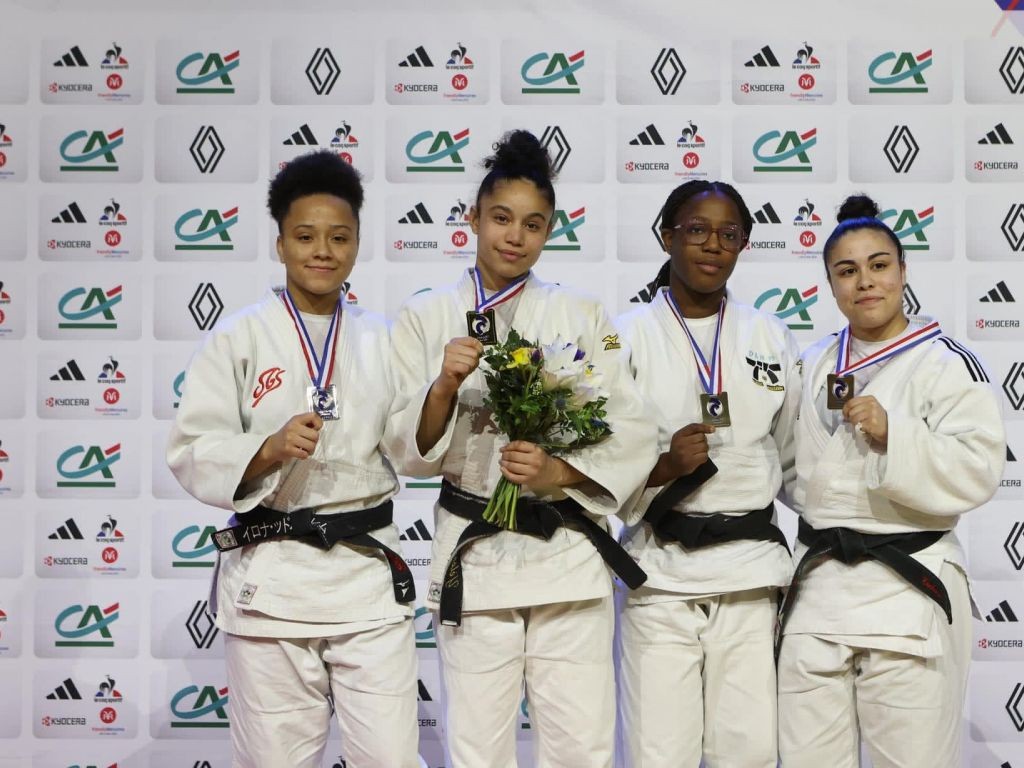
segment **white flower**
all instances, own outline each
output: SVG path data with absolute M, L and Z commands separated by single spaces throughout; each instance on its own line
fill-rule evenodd
M 559 335 L 552 344 L 543 346 L 544 365 L 541 374 L 541 382 L 545 391 L 563 388 L 573 390 L 582 383 L 586 376 L 587 362 L 583 359 L 584 355 L 577 345 L 571 342 L 565 342 Z

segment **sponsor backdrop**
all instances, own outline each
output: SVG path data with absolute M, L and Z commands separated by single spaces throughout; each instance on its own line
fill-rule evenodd
M 981 355 L 1003 400 L 1009 435 L 1007 472 L 995 499 L 961 523 L 978 604 L 964 764 L 976 768 L 1024 768 L 1024 329 L 1024 35 L 1024 14 L 989 0 L 812 5 L 790 2 L 688 6 L 657 0 L 639 5 L 529 2 L 501 10 L 463 2 L 389 3 L 387 9 L 325 2 L 293 2 L 288 14 L 269 2 L 178 3 L 173 13 L 151 0 L 99 15 L 55 0 L 40 5 L 3 2 L 0 41 L 0 517 L 0 766 L 218 768 L 227 766 L 231 706 L 222 663 L 222 641 L 207 612 L 207 584 L 215 561 L 210 536 L 226 515 L 187 498 L 164 467 L 163 448 L 191 351 L 219 318 L 255 300 L 282 276 L 264 203 L 266 182 L 285 162 L 314 147 L 330 148 L 360 168 L 369 188 L 358 264 L 347 288 L 348 300 L 392 316 L 405 296 L 453 281 L 476 252 L 467 214 L 489 145 L 503 130 L 525 125 L 542 137 L 560 171 L 554 229 L 537 271 L 541 276 L 593 291 L 616 313 L 650 297 L 650 283 L 661 262 L 657 212 L 669 189 L 688 178 L 735 180 L 757 221 L 732 283 L 737 298 L 783 317 L 804 345 L 841 326 L 819 259 L 839 201 L 854 189 L 873 194 L 908 253 L 907 312 L 930 314 Z M 422 755 L 428 768 L 443 766 L 439 679 L 431 617 L 422 607 L 416 614 Z M 396 510 L 406 558 L 421 581 L 429 567 L 435 482 L 404 479 Z M 532 765 L 526 700 L 519 719 L 522 765 Z M 323 765 L 346 764 L 335 735 Z

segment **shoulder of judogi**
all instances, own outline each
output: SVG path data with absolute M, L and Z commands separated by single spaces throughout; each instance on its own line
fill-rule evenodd
M 931 341 L 925 353 L 925 362 L 935 368 L 932 375 L 953 377 L 953 381 L 966 385 L 973 384 L 990 384 L 990 379 L 986 367 L 976 354 L 961 342 L 947 335 L 940 335 Z

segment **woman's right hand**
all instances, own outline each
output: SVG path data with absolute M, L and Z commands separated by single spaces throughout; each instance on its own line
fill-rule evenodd
M 275 433 L 265 441 L 261 450 L 264 459 L 271 463 L 283 462 L 292 458 L 303 460 L 309 458 L 314 452 L 324 421 L 316 413 L 308 412 L 293 416 Z
M 432 393 L 441 399 L 448 400 L 454 398 L 465 379 L 478 367 L 484 348 L 480 341 L 471 337 L 458 337 L 452 339 L 445 345 L 441 369 L 432 386 Z

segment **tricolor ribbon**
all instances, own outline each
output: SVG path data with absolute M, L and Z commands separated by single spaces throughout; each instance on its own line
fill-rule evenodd
M 927 325 L 853 364 L 849 362 L 851 339 L 850 327 L 846 326 L 840 333 L 835 371 L 837 377 L 853 373 L 882 362 L 910 349 L 924 342 L 942 334 L 938 321 L 933 321 Z
M 720 342 L 726 304 L 726 297 L 723 296 L 718 316 L 711 357 L 711 363 L 709 364 L 689 329 L 681 312 L 670 291 L 665 291 L 663 295 L 677 320 L 688 338 L 694 357 L 701 385 L 707 395 L 716 395 L 722 392 L 722 368 Z
M 476 303 L 476 312 L 481 313 L 494 308 L 511 300 L 521 293 L 530 274 L 530 271 L 517 278 L 506 287 L 487 297 L 480 272 L 478 268 L 473 267 Z
M 330 386 L 333 376 L 336 352 L 335 344 L 340 324 L 342 305 L 341 298 L 337 302 L 324 344 L 322 353 L 318 356 L 300 313 L 296 307 L 289 291 L 286 290 L 280 295 L 285 307 L 295 326 L 305 358 L 312 385 L 320 389 Z

